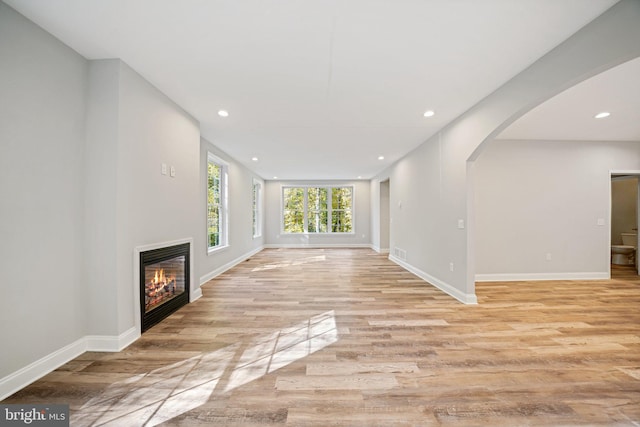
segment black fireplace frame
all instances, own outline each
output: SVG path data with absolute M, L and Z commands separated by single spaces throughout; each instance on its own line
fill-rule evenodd
M 140 260 L 139 258 L 140 272 L 139 284 L 140 292 L 141 332 L 144 332 L 164 319 L 183 306 L 189 303 L 190 297 L 190 243 L 185 243 L 172 246 L 166 247 L 140 252 Z M 180 256 L 185 256 L 185 292 L 169 300 L 157 307 L 145 313 L 145 266 L 174 258 Z

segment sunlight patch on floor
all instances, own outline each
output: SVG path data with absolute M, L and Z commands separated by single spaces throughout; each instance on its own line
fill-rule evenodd
M 231 375 L 225 391 L 229 391 L 254 380 L 303 358 L 337 341 L 338 337 L 334 311 L 329 311 L 320 315 L 312 317 L 291 327 L 284 328 L 268 336 L 265 341 L 264 337 L 255 340 L 243 353 Z
M 255 272 L 268 270 L 272 270 L 280 268 L 285 268 L 291 266 L 296 266 L 325 261 L 327 257 L 324 255 L 318 255 L 320 256 L 307 257 L 299 259 L 289 260 L 284 262 L 264 264 L 254 268 L 252 271 Z
M 134 425 L 155 426 L 205 404 L 213 394 L 226 372 L 230 372 L 224 389 L 221 393 L 226 393 L 320 350 L 338 340 L 338 335 L 334 311 L 329 311 L 293 325 L 253 339 L 244 349 L 233 369 L 228 369 L 243 347 L 240 342 L 215 351 L 195 356 L 149 372 L 135 375 L 111 385 L 104 392 L 88 401 L 81 409 L 72 415 L 72 425 L 119 426 Z

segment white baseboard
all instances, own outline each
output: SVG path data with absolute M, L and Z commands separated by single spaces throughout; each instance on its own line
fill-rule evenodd
M 297 243 L 292 244 L 268 244 L 264 245 L 264 248 L 269 249 L 292 248 L 318 249 L 343 248 L 372 248 L 371 244 L 351 244 L 347 243 L 343 244 L 317 244 Z
M 6 398 L 54 370 L 71 360 L 77 357 L 86 351 L 86 339 L 82 338 L 32 363 L 5 377 L 0 380 L 0 401 Z
M 91 335 L 85 337 L 86 343 L 86 351 L 109 352 L 119 352 L 131 344 L 141 336 L 139 332 L 134 326 L 118 336 L 107 336 Z
M 196 288 L 198 289 L 193 290 L 190 294 L 190 299 L 189 301 L 190 303 L 195 301 L 202 297 L 202 291 L 200 287 Z
M 372 244 L 371 248 L 378 253 L 382 254 L 386 254 L 390 253 L 390 249 L 388 248 L 381 248 L 377 246 L 373 246 Z
M 443 281 L 420 270 L 390 254 L 388 259 L 397 264 L 449 295 L 453 297 L 462 303 L 471 305 L 473 304 L 477 304 L 477 298 L 475 294 L 468 294 L 464 293 Z
M 83 337 L 72 343 L 40 359 L 1 379 L 0 380 L 0 401 L 4 399 L 77 357 L 87 351 L 108 352 L 117 352 L 122 350 L 135 341 L 140 335 L 136 328 L 133 327 L 118 336 L 104 336 L 92 335 Z
M 611 278 L 608 272 L 583 272 L 579 273 L 518 273 L 496 274 L 475 274 L 475 282 L 487 282 L 494 281 L 498 282 L 503 281 L 536 281 L 559 280 L 607 280 Z
M 230 269 L 254 255 L 258 253 L 264 249 L 262 246 L 241 256 L 212 271 L 200 277 L 200 286 L 219 275 Z M 202 295 L 201 290 L 199 295 Z

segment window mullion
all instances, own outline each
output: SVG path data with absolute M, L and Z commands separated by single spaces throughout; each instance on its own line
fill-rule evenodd
M 303 229 L 305 233 L 308 233 L 308 188 L 304 187 L 303 204 Z
M 333 207 L 332 200 L 332 192 L 333 194 L 332 188 L 328 188 L 327 191 L 327 213 L 328 219 L 327 230 L 328 234 L 333 232 L 332 221 L 332 205 Z

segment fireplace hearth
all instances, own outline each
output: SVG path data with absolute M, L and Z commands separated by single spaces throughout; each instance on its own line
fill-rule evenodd
M 190 244 L 186 243 L 177 245 L 140 252 L 140 296 L 141 330 L 144 332 L 189 302 L 190 277 L 189 268 Z

